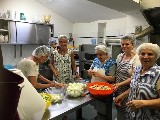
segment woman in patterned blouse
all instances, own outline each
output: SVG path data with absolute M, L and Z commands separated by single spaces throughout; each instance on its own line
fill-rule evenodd
M 156 63 L 156 61 L 160 56 L 160 48 L 157 44 L 147 43 L 142 43 L 137 49 L 137 53 L 139 54 L 139 58 L 141 63 L 141 65 L 136 67 L 134 70 L 134 75 L 133 73 L 132 79 L 130 85 L 130 89 L 121 94 L 119 98 L 119 102 L 121 102 L 124 98 L 128 97 L 128 102 L 126 103 L 127 107 L 127 112 L 126 117 L 127 115 L 127 120 L 160 120 L 160 65 L 159 67 Z
M 60 48 L 57 52 L 57 50 L 53 51 L 52 59 L 51 60 L 49 65 L 51 69 L 52 70 L 54 75 L 54 79 L 58 82 L 63 83 L 68 83 L 73 82 L 72 79 L 73 79 L 72 72 L 73 69 L 73 73 L 76 74 L 76 77 L 80 77 L 79 76 L 77 73 L 77 69 L 74 58 L 74 52 L 70 49 L 67 48 L 68 40 L 68 38 L 64 35 L 60 35 L 58 39 L 59 44 Z

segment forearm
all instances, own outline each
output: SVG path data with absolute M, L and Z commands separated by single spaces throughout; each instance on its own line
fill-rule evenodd
M 143 104 L 144 102 L 144 107 L 150 108 L 153 109 L 160 109 L 160 98 L 156 99 L 148 100 L 142 100 Z
M 118 83 L 117 83 L 119 87 L 122 86 L 131 84 L 130 83 L 132 78 L 128 78 L 128 79 L 122 82 Z
M 47 83 L 51 83 L 53 81 L 51 81 L 39 74 L 38 77 L 41 81 L 43 81 Z
M 77 67 L 74 60 L 72 62 L 72 68 L 75 73 L 77 72 Z
M 74 54 L 74 52 L 72 52 L 71 55 L 71 65 L 74 72 L 75 73 L 77 73 L 77 67 L 75 63 Z
M 130 92 L 130 88 L 121 94 L 124 98 L 128 98 L 129 92 Z
M 78 72 L 77 71 L 77 68 L 75 64 L 73 64 L 72 67 L 74 73 Z
M 54 85 L 48 84 L 43 84 L 39 83 L 36 83 L 32 84 L 34 88 L 38 89 L 42 89 L 52 87 Z
M 56 71 L 56 70 L 52 64 L 49 64 L 49 66 L 53 73 L 57 72 Z
M 115 77 L 111 76 L 108 76 L 100 74 L 99 77 L 106 80 L 108 82 L 114 82 L 115 81 Z

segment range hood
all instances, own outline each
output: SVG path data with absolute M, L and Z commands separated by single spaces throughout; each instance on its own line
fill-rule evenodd
M 140 3 L 141 11 L 143 15 L 149 24 L 150 26 L 146 29 L 144 30 L 140 33 L 136 35 L 134 35 L 138 38 L 142 37 L 148 34 L 148 36 L 149 42 L 159 45 L 160 45 L 160 0 L 140 0 Z M 157 64 L 160 65 L 160 57 L 157 61 Z
M 156 34 L 160 33 L 160 0 L 141 0 L 140 3 L 140 5 L 142 9 L 141 11 L 145 18 L 151 27 L 152 26 L 154 29 L 154 34 Z

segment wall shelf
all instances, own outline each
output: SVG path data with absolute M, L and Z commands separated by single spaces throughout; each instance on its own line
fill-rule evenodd
M 34 23 L 25 21 L 9 20 L 4 19 L 0 19 L 0 34 L 7 37 L 4 43 L 0 43 L 1 44 L 31 44 L 29 45 L 33 44 L 37 45 L 38 44 L 42 45 L 43 44 L 48 44 L 48 42 L 49 38 L 54 36 L 54 24 L 40 23 Z

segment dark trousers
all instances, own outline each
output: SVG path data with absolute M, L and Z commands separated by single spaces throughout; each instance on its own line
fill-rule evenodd
M 112 106 L 113 98 L 113 94 L 111 94 L 111 95 L 103 97 L 97 97 L 96 100 L 97 100 L 96 109 L 98 114 L 101 114 L 105 116 L 105 120 L 112 120 Z M 97 105 L 100 103 L 100 102 L 104 104 L 105 105 L 100 108 L 101 107 Z

